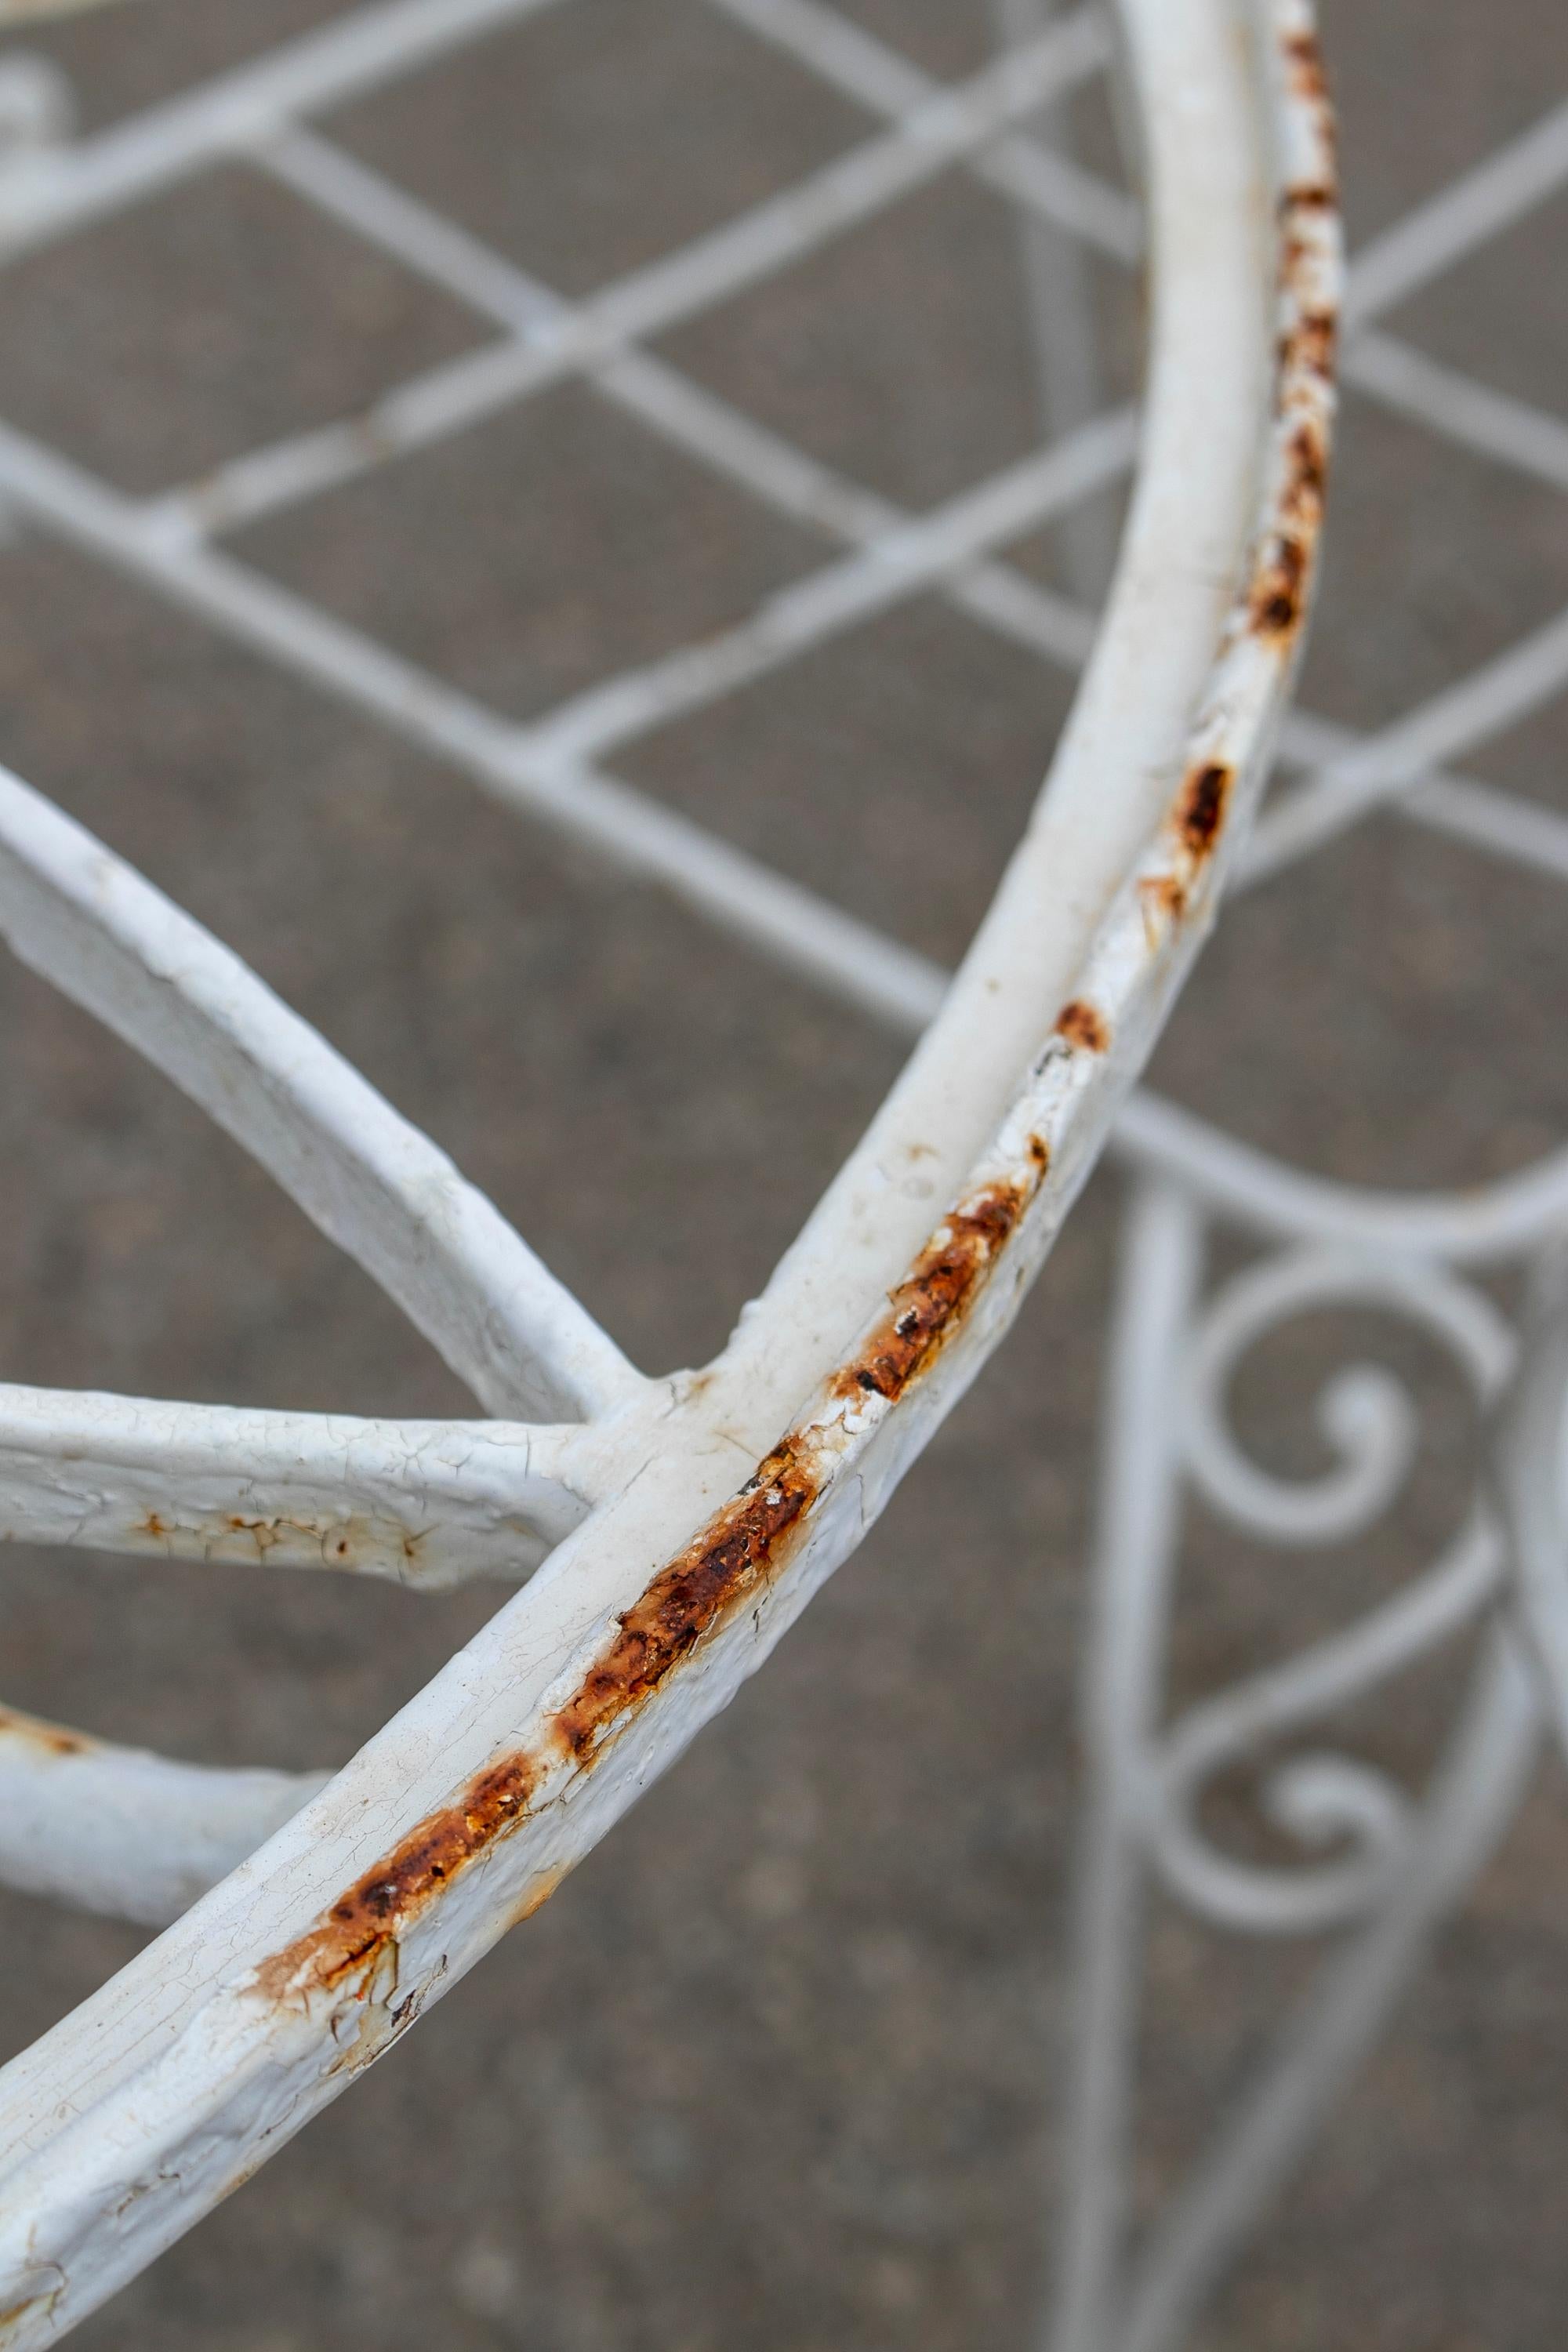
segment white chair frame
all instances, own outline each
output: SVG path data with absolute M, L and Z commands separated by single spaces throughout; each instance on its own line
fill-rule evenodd
M 800 187 L 574 309 L 377 179 L 308 126 L 311 112 L 550 0 L 384 0 L 123 127 L 16 161 L 0 185 L 0 253 L 24 251 L 237 152 L 492 315 L 503 340 L 387 396 L 374 415 L 253 453 L 204 483 L 139 504 L 0 425 L 0 497 L 14 509 L 467 770 L 487 792 L 663 884 L 696 910 L 920 1040 L 889 1100 L 720 1357 L 699 1372 L 645 1378 L 457 1171 L 228 952 L 21 781 L 0 778 L 0 925 L 14 949 L 201 1102 L 395 1298 L 473 1391 L 485 1418 L 416 1425 L 0 1388 L 0 1519 L 11 1538 L 126 1552 L 376 1574 L 434 1588 L 479 1572 L 531 1578 L 478 1637 L 334 1778 L 190 1768 L 12 1714 L 0 1724 L 0 1876 L 169 1930 L 0 2076 L 0 2340 L 26 2348 L 61 2336 L 254 2170 L 553 1888 L 769 1654 L 999 1341 L 1111 1128 L 1135 1171 L 1116 1345 L 1089 1702 L 1091 1746 L 1068 2210 L 1048 2333 L 1058 2352 L 1161 2352 L 1175 2344 L 1367 2049 L 1426 1938 L 1496 1843 L 1526 1786 L 1546 1705 L 1510 1631 L 1486 1638 L 1468 1708 L 1420 1806 L 1346 1758 L 1293 1766 L 1277 1790 L 1292 1827 L 1352 1841 L 1333 1861 L 1271 1874 L 1219 1854 L 1197 1827 L 1197 1796 L 1221 1766 L 1479 1621 L 1500 1591 L 1508 1547 L 1484 1502 L 1444 1560 L 1359 1628 L 1166 1724 L 1160 1694 L 1184 1482 L 1267 1541 L 1336 1541 L 1387 1504 L 1409 1460 L 1408 1411 L 1362 1376 L 1328 1400 L 1338 1467 L 1314 1487 L 1287 1487 L 1242 1457 L 1223 1412 L 1228 1375 L 1261 1332 L 1323 1300 L 1377 1300 L 1435 1333 L 1489 1405 L 1511 1374 L 1513 1334 L 1458 1268 L 1531 1257 L 1568 1213 L 1568 1167 L 1556 1161 L 1463 1200 L 1382 1198 L 1295 1175 L 1131 1087 L 1217 902 L 1388 799 L 1456 836 L 1568 871 L 1560 829 L 1441 767 L 1550 689 L 1568 665 L 1562 621 L 1398 726 L 1363 742 L 1298 714 L 1279 740 L 1310 777 L 1243 840 L 1273 751 L 1311 586 L 1327 460 L 1339 278 L 1331 133 L 1303 0 L 1121 0 L 1120 24 L 1145 176 L 1152 323 L 1144 414 L 1080 417 L 1037 457 L 918 520 L 856 489 L 680 379 L 641 341 L 959 163 L 1089 244 L 1130 257 L 1140 235 L 1122 201 L 1024 127 L 1107 56 L 1099 17 L 1001 12 L 1014 47 L 965 86 L 938 89 L 815 0 L 712 0 L 885 117 L 889 126 Z M 723 636 L 597 688 L 521 730 L 251 572 L 214 543 L 219 533 L 576 373 L 781 509 L 826 522 L 847 554 Z M 635 793 L 606 767 L 616 745 L 925 584 L 1084 677 L 1037 812 L 960 971 L 945 976 Z M 1251 1935 L 1352 1929 L 1308 2007 L 1136 2261 L 1125 2222 L 1142 1891 L 1156 1877 L 1202 1916 Z M 1369 253 L 1351 285 L 1352 380 L 1463 438 L 1568 483 L 1567 437 L 1370 329 L 1376 312 L 1562 181 L 1568 135 L 1557 115 Z M 1100 631 L 991 553 L 1121 472 L 1137 453 L 1132 509 Z M 1508 1457 L 1529 1591 L 1552 1586 L 1540 1441 Z M 1226 1223 L 1276 1248 L 1211 1303 L 1199 1300 L 1205 1235 Z

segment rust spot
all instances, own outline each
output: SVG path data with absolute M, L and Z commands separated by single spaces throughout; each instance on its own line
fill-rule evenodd
M 1331 184 L 1323 182 L 1294 183 L 1285 188 L 1279 198 L 1280 215 L 1287 216 L 1292 212 L 1323 212 L 1334 209 L 1337 204 L 1337 193 Z
M 1194 859 L 1204 859 L 1211 854 L 1222 826 L 1227 800 L 1234 780 L 1234 772 L 1224 764 L 1209 763 L 1197 768 L 1185 782 L 1177 812 L 1177 822 L 1183 843 Z
M 527 1755 L 515 1755 L 485 1769 L 454 1803 L 419 1824 L 392 1853 L 347 1890 L 317 1927 L 264 1964 L 257 1979 L 263 1993 L 279 2000 L 310 1987 L 336 1988 L 356 1969 L 364 1969 L 367 1987 L 374 1979 L 380 1961 L 397 1934 L 451 1878 L 522 1820 L 539 1776 L 537 1765 Z
M 1145 932 L 1151 947 L 1156 946 L 1165 928 L 1180 922 L 1185 914 L 1188 898 L 1187 887 L 1177 876 L 1167 874 L 1146 878 L 1139 883 L 1139 892 L 1144 905 Z
M 1282 46 L 1289 70 L 1292 86 L 1298 95 L 1319 106 L 1327 105 L 1328 85 L 1320 44 L 1313 34 L 1303 32 L 1287 37 Z
M 1108 1024 L 1096 1007 L 1083 999 L 1074 998 L 1064 1006 L 1056 1024 L 1057 1033 L 1075 1047 L 1095 1053 L 1104 1053 L 1110 1044 L 1110 1031 Z
M 1287 449 L 1287 473 L 1280 499 L 1281 510 L 1310 531 L 1321 518 L 1326 487 L 1326 458 L 1321 437 L 1314 428 L 1304 423 L 1291 435 Z
M 645 1700 L 716 1622 L 745 1600 L 781 1561 L 790 1532 L 816 1498 L 821 1483 L 795 1440 L 785 1437 L 733 1499 L 720 1511 L 696 1539 L 661 1570 L 620 1621 L 620 1630 L 551 1727 L 557 1747 L 581 1762 L 587 1758 L 616 1718 Z
M 1283 635 L 1294 627 L 1301 615 L 1303 587 L 1307 565 L 1307 551 L 1299 538 L 1288 532 L 1276 535 L 1255 579 L 1251 601 L 1252 625 L 1263 635 Z
M 1279 339 L 1277 359 L 1281 372 L 1300 370 L 1326 379 L 1332 373 L 1337 346 L 1338 320 L 1332 310 L 1305 309 Z
M 168 1532 L 166 1525 L 155 1511 L 148 1511 L 142 1524 L 145 1532 L 154 1539 L 162 1539 Z
M 989 1185 L 952 1211 L 931 1239 L 902 1284 L 889 1295 L 889 1309 L 862 1344 L 856 1358 L 837 1373 L 833 1384 L 836 1394 L 851 1395 L 858 1390 L 895 1401 L 929 1365 L 958 1323 L 987 1270 L 1018 1223 L 1036 1188 L 1020 1182 Z M 1031 1138 L 1030 1157 L 1040 1171 L 1048 1163 L 1048 1149 L 1040 1138 Z
M 785 1559 L 826 1478 L 805 1433 L 784 1437 L 742 1487 L 647 1585 L 568 1702 L 552 1718 L 548 1738 L 556 1754 L 587 1769 L 623 1717 L 641 1704 L 713 1628 L 740 1611 Z M 363 1874 L 312 1928 L 259 1967 L 255 1980 L 262 1995 L 281 2003 L 326 1990 L 374 2008 L 378 1986 L 395 1985 L 398 1937 L 448 1883 L 521 1824 L 553 1759 L 519 1750 L 476 1776 L 458 1801 L 419 1824 L 389 1856 Z M 1050 1160 L 1045 1139 L 1031 1135 L 1026 1147 L 1034 1175 L 980 1187 L 949 1213 L 889 1299 L 887 1312 L 832 1384 L 835 1395 L 874 1392 L 894 1399 L 931 1362 L 955 1328 L 1027 1206 Z M 552 1895 L 564 1869 L 534 1877 L 511 1913 L 514 1922 L 527 1916 Z M 399 2004 L 382 2003 L 396 2031 L 418 2013 L 417 1989 Z M 344 2063 L 367 2063 L 386 2043 L 366 2031 Z
M 0 1710 L 0 1736 L 15 1738 L 58 1759 L 88 1754 L 95 1744 L 83 1736 L 62 1727 L 7 1710 Z

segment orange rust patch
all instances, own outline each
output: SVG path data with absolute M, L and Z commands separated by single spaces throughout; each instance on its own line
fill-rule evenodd
M 765 1580 L 781 1559 L 788 1534 L 816 1497 L 820 1482 L 792 1439 L 784 1438 L 740 1492 L 682 1552 L 656 1576 L 636 1604 L 621 1617 L 619 1631 L 571 1701 L 553 1719 L 551 1734 L 562 1751 L 584 1760 L 614 1721 L 647 1698 L 721 1617 L 728 1614 Z
M 370 1978 L 383 1951 L 452 1877 L 490 1847 L 523 1819 L 539 1775 L 531 1759 L 518 1754 L 477 1774 L 459 1800 L 418 1825 L 388 1857 L 370 1870 L 332 1906 L 321 1924 L 264 1964 L 257 1979 L 264 1994 L 280 2000 L 299 1991 L 302 1976 L 318 1987 L 335 1988 L 355 1969 L 370 1964 Z
M 63 1758 L 87 1754 L 94 1744 L 82 1736 L 61 1727 L 0 1709 L 0 1736 L 14 1738 L 55 1757 Z
M 558 1753 L 586 1768 L 621 1717 L 642 1703 L 721 1620 L 732 1616 L 781 1565 L 824 1483 L 802 1437 L 791 1434 L 772 1451 L 742 1489 L 653 1580 L 619 1622 L 618 1631 L 549 1728 Z M 255 1979 L 264 1996 L 281 2002 L 317 1990 L 346 1989 L 368 2001 L 409 1922 L 456 1876 L 521 1823 L 546 1767 L 542 1759 L 519 1752 L 477 1776 L 458 1801 L 420 1824 L 386 1859 L 363 1874 L 316 1927 L 262 1965 Z M 972 1195 L 945 1219 L 889 1300 L 889 1310 L 832 1385 L 836 1393 L 898 1396 L 940 1351 L 1017 1224 L 1050 1160 L 1046 1140 L 1031 1135 L 1026 1145 L 1035 1177 L 992 1184 Z M 512 1913 L 513 1924 L 542 1906 L 564 1874 L 564 1868 L 532 1882 Z M 416 1995 L 392 2013 L 398 2023 L 416 2014 Z
M 1204 859 L 1211 854 L 1222 827 L 1226 804 L 1234 780 L 1234 771 L 1221 763 L 1207 763 L 1195 770 L 1186 780 L 1178 806 L 1177 822 L 1184 845 L 1194 859 Z
M 893 1402 L 926 1369 L 957 1326 L 989 1267 L 1016 1228 L 1035 1190 L 1024 1182 L 1000 1182 L 974 1194 L 943 1221 L 900 1286 L 889 1295 L 889 1309 L 862 1344 L 856 1358 L 837 1373 L 832 1387 L 839 1396 L 871 1391 Z M 1030 1139 L 1030 1157 L 1041 1172 L 1048 1162 L 1048 1149 L 1040 1138 Z
M 783 1564 L 800 1522 L 817 1499 L 823 1480 L 796 1437 L 789 1436 L 767 1457 L 743 1489 L 649 1585 L 571 1702 L 554 1718 L 551 1734 L 562 1751 L 581 1761 L 590 1758 L 614 1724 L 646 1699 L 718 1622 L 732 1614 Z M 836 1396 L 871 1392 L 895 1399 L 936 1354 L 1031 1197 L 1032 1185 L 1015 1183 L 990 1186 L 949 1215 L 889 1300 L 889 1310 L 830 1385 Z M 1045 1142 L 1031 1138 L 1030 1159 L 1042 1172 L 1049 1159 Z
M 1150 877 L 1139 883 L 1139 894 L 1144 904 L 1146 934 L 1152 947 L 1157 945 L 1163 928 L 1180 922 L 1186 912 L 1188 895 L 1185 884 L 1174 875 Z
M 1319 106 L 1326 105 L 1328 98 L 1328 85 L 1320 45 L 1314 35 L 1305 32 L 1288 37 L 1283 46 L 1293 88 L 1297 94 Z
M 1293 628 L 1300 618 L 1308 553 L 1300 540 L 1292 533 L 1283 531 L 1271 541 L 1268 554 L 1259 566 L 1251 595 L 1251 617 L 1254 627 L 1263 635 L 1284 635 Z
M 1281 509 L 1308 532 L 1313 530 L 1321 520 L 1326 486 L 1326 457 L 1320 435 L 1305 423 L 1291 435 L 1287 450 L 1287 474 L 1280 499 Z
M 1057 1032 L 1073 1046 L 1094 1053 L 1104 1053 L 1110 1043 L 1110 1028 L 1099 1010 L 1086 1000 L 1074 998 L 1064 1006 L 1056 1024 Z
M 1332 374 L 1337 346 L 1338 322 L 1335 313 L 1326 310 L 1305 310 L 1279 339 L 1277 357 L 1281 372 L 1304 371 L 1326 380 Z M 1289 256 L 1288 252 L 1286 267 L 1289 269 Z
M 1321 212 L 1334 209 L 1337 204 L 1337 193 L 1331 184 L 1321 182 L 1294 183 L 1283 190 L 1279 199 L 1279 210 L 1284 216 L 1294 211 Z

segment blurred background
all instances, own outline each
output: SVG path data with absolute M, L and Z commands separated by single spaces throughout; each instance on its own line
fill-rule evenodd
M 889 520 L 942 508 L 1135 391 L 1141 310 L 1112 105 L 1091 74 L 1039 126 L 1083 172 L 1088 238 L 1021 217 L 983 174 L 955 167 L 756 282 L 648 334 L 657 383 L 570 379 L 468 413 L 416 446 L 235 471 L 235 460 L 353 416 L 407 379 L 447 384 L 545 289 L 574 304 L 654 263 L 886 129 L 862 91 L 710 0 L 558 0 L 321 107 L 279 165 L 223 154 L 20 245 L 0 278 L 0 753 L 230 943 L 461 1164 L 647 1370 L 700 1361 L 717 1349 L 892 1078 L 908 1041 L 486 795 L 467 773 L 145 580 L 115 520 L 184 489 L 230 555 L 502 718 L 519 721 L 731 625 Z M 311 2352 L 353 2331 L 385 2351 L 700 2352 L 938 2351 L 1032 2341 L 1058 2181 L 1078 1700 L 1106 1329 L 1125 1177 L 1112 1160 L 1089 1187 L 1012 1340 L 770 1667 L 587 1864 L 363 2083 L 78 2336 L 85 2351 Z M 1376 814 L 1226 911 L 1151 1074 L 1159 1088 L 1284 1160 L 1359 1184 L 1466 1187 L 1532 1163 L 1568 1126 L 1563 854 L 1555 875 L 1396 812 Z M 1215 2352 L 1546 2352 L 1560 2343 L 1568 2270 L 1568 1794 L 1553 1760 L 1302 2175 L 1196 2333 Z M 374 1288 L 183 1097 L 9 960 L 0 965 L 0 1372 L 16 1381 L 364 1413 L 462 1414 L 464 1392 Z M 940 964 L 958 958 L 1024 820 L 1070 698 L 1073 633 L 1104 588 L 1121 505 L 1110 477 L 1067 511 L 997 539 L 1058 657 L 923 588 L 614 746 L 614 773 Z M 1357 734 L 1385 729 L 1541 629 L 1568 599 L 1568 176 L 1532 194 L 1384 311 L 1348 388 L 1303 711 Z M 191 1759 L 312 1766 L 345 1759 L 503 1597 L 486 1586 L 450 1596 L 11 1549 L 0 1581 L 6 1701 Z M 1257 1351 L 1237 1412 L 1247 1442 L 1282 1475 L 1323 1469 L 1312 1400 L 1349 1349 L 1390 1363 L 1423 1403 L 1421 1454 L 1398 1508 L 1342 1550 L 1289 1556 L 1191 1511 L 1173 1657 L 1172 1708 L 1344 1622 L 1427 1560 L 1463 1511 L 1475 1465 L 1474 1413 L 1438 1350 L 1362 1311 L 1300 1317 Z M 1323 0 L 1353 249 L 1374 249 L 1563 103 L 1568 37 L 1557 0 Z M 1171 1906 L 1152 1919 L 1138 2200 L 1157 2208 L 1311 1967 L 1318 1945 L 1219 1937 Z M 13 35 L 85 139 L 349 14 L 314 0 L 138 0 Z M 4 2055 L 27 2043 L 132 1954 L 138 1931 L 0 1894 Z M 1040 26 L 1033 0 L 832 0 L 887 60 L 894 110 Z M 672 378 L 717 398 L 879 503 L 788 512 L 648 420 Z M 1442 1654 L 1336 1725 L 1336 1738 L 1418 1781 L 1449 1725 L 1467 1656 Z M 1568 824 L 1563 706 L 1553 681 L 1465 752 L 1467 776 Z M 6 491 L 24 439 L 104 485 L 102 545 L 46 489 Z M 374 185 L 420 207 L 402 251 L 342 216 Z M 1215 1832 L 1268 1854 L 1245 1775 L 1215 1792 Z

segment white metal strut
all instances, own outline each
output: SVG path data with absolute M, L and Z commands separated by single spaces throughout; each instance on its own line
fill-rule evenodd
M 534 1578 L 359 1756 L 315 1793 L 257 1774 L 193 1774 L 14 1717 L 0 1739 L 17 1826 L 0 1867 L 157 1917 L 273 1832 L 98 1995 L 0 2075 L 0 2307 L 18 2347 L 58 2336 L 253 2170 L 549 1892 L 723 1703 L 859 1538 L 927 1435 L 1004 1334 L 1181 984 L 1262 779 L 1309 602 L 1323 498 L 1338 281 L 1331 133 L 1303 0 L 1125 0 L 1121 19 L 1145 150 L 1152 347 L 1132 509 L 1100 633 L 993 562 L 992 548 L 1110 479 L 1133 453 L 1130 419 L 1087 420 L 1040 459 L 918 520 L 861 497 L 637 351 L 637 341 L 763 277 L 954 166 L 972 166 L 1055 221 L 1130 249 L 1126 208 L 1013 129 L 1106 60 L 1098 18 L 1065 16 L 953 89 L 899 79 L 872 45 L 805 4 L 748 13 L 869 89 L 890 125 L 789 192 L 571 310 L 340 156 L 300 119 L 512 15 L 529 0 L 397 0 L 354 14 L 129 126 L 19 163 L 0 191 L 0 246 L 18 253 L 226 155 L 245 154 L 426 273 L 463 277 L 504 331 L 500 342 L 387 394 L 371 415 L 241 458 L 204 487 L 137 505 L 12 428 L 0 427 L 0 492 L 26 515 L 467 767 L 487 789 L 661 878 L 701 910 L 900 1020 L 932 1011 L 937 975 L 633 793 L 598 765 L 611 746 L 930 583 L 1087 667 L 1052 772 L 988 917 L 885 1107 L 721 1355 L 700 1372 L 645 1381 L 472 1188 L 226 950 L 20 782 L 0 780 L 0 924 L 19 953 L 110 1024 L 214 1114 L 399 1302 L 494 1414 L 545 1412 L 554 1423 L 373 1424 L 7 1391 L 0 1399 L 0 1501 L 13 1535 L 442 1580 L 500 1561 Z M 218 531 L 468 424 L 575 371 L 780 505 L 831 511 L 850 551 L 731 634 L 516 729 L 304 604 L 209 543 Z M 83 1822 L 108 1792 L 140 1834 L 110 1842 Z M 1364 754 L 1386 790 L 1406 780 L 1404 744 Z

